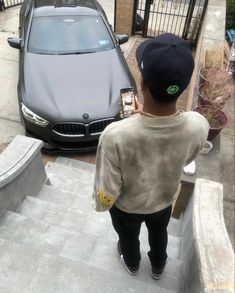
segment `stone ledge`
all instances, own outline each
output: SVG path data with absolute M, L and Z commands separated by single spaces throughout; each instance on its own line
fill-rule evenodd
M 0 216 L 8 209 L 15 212 L 26 195 L 35 195 L 39 192 L 46 180 L 46 175 L 42 160 L 41 153 L 42 142 L 38 140 L 22 136 L 16 136 L 7 148 L 3 152 L 0 156 Z
M 234 254 L 227 232 L 224 221 L 223 212 L 223 188 L 222 184 L 204 179 L 197 179 L 196 182 L 194 192 L 193 217 L 193 229 L 196 254 L 198 261 L 201 285 L 204 291 L 202 292 L 234 292 Z
M 9 145 L 0 156 L 0 188 L 14 180 L 30 163 L 43 146 L 43 143 L 39 140 L 34 139 L 27 137 L 17 135 Z

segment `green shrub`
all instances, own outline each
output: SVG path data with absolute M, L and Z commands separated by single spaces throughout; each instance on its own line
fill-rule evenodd
M 235 0 L 226 0 L 226 29 L 235 29 Z

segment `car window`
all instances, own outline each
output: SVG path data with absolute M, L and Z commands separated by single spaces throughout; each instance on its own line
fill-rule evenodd
M 101 17 L 97 16 L 55 16 L 53 17 L 37 17 L 33 18 L 32 24 L 29 37 L 28 48 L 28 52 L 43 54 L 60 54 L 83 53 L 89 53 L 107 50 L 114 48 L 114 44 L 110 35 Z

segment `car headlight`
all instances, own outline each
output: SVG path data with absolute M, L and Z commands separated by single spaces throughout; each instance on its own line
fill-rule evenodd
M 24 118 L 35 124 L 40 125 L 38 126 L 46 127 L 49 123 L 49 121 L 45 120 L 45 119 L 34 113 L 29 109 L 22 103 L 21 106 L 21 108 Z

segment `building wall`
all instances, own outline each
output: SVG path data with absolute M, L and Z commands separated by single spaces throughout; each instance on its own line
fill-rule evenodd
M 115 28 L 115 33 L 120 34 L 126 34 L 131 35 L 132 31 L 132 24 L 133 14 L 134 0 L 115 0 L 115 12 L 116 10 L 115 17 L 115 25 L 114 30 Z

